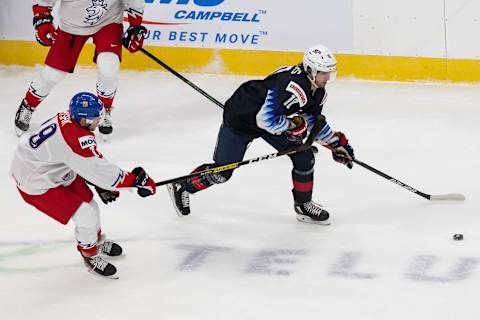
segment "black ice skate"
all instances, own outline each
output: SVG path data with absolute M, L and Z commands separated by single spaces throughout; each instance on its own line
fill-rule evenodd
M 26 132 L 29 128 L 29 126 L 32 116 L 33 111 L 34 113 L 34 109 L 30 108 L 26 103 L 23 99 L 17 111 L 15 117 L 15 131 L 17 136 L 19 136 Z
M 326 210 L 322 209 L 320 205 L 312 201 L 309 201 L 301 204 L 295 203 L 294 207 L 297 214 L 297 220 L 304 222 L 323 225 L 330 225 L 329 214 Z
M 167 188 L 173 203 L 176 211 L 179 216 L 184 216 L 190 214 L 190 192 L 186 191 L 185 182 L 179 183 L 172 183 L 167 185 Z
M 106 111 L 104 117 L 103 121 L 99 126 L 99 132 L 103 134 L 104 135 L 108 135 L 112 133 L 113 131 L 113 129 L 111 115 L 110 111 Z
M 122 255 L 123 250 L 121 246 L 113 241 L 109 240 L 103 240 L 103 242 L 102 242 L 97 245 L 97 249 L 100 254 L 103 254 L 112 257 L 116 257 Z
M 119 279 L 115 275 L 117 271 L 116 267 L 112 264 L 107 261 L 99 255 L 95 255 L 91 257 L 87 257 L 83 256 L 84 262 L 86 266 L 89 270 L 89 272 L 97 275 L 114 279 Z

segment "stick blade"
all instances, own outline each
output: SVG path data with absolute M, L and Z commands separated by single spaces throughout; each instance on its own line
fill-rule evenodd
M 449 193 L 451 194 L 432 195 L 431 194 L 430 200 L 435 201 L 446 201 L 450 200 L 455 201 L 463 201 L 467 198 L 462 194 L 454 193 Z

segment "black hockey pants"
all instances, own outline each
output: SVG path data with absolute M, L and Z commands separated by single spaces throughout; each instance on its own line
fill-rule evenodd
M 286 150 L 295 146 L 285 135 L 275 135 L 266 133 L 260 136 L 256 135 L 250 135 L 237 132 L 222 124 L 219 131 L 213 158 L 214 163 L 210 164 L 204 164 L 195 169 L 194 172 L 204 170 L 216 166 L 242 161 L 249 144 L 256 138 L 261 138 L 268 143 L 278 151 Z M 289 156 L 293 164 L 292 176 L 293 186 L 292 190 L 295 202 L 299 203 L 303 203 L 311 200 L 312 196 L 314 164 L 315 160 L 313 153 L 310 149 L 305 151 L 293 154 Z M 194 178 L 188 181 L 187 186 L 187 191 L 194 193 L 209 187 L 214 184 L 226 182 L 231 176 L 234 170 L 229 170 L 213 174 Z

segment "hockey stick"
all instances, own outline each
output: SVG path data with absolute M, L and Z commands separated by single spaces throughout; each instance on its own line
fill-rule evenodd
M 429 200 L 434 201 L 448 200 L 463 201 L 465 200 L 465 196 L 461 194 L 455 193 L 444 194 L 434 195 L 427 194 L 416 189 L 380 171 L 357 159 L 354 159 L 353 162 L 378 175 L 392 182 L 393 183 L 398 185 L 409 191 Z
M 218 106 L 223 109 L 224 105 L 216 99 L 197 86 L 179 73 L 161 60 L 155 56 L 145 49 L 140 47 L 140 51 L 157 63 L 170 72 L 187 84 L 207 98 Z
M 281 151 L 274 153 L 253 158 L 241 161 L 223 165 L 182 176 L 158 182 L 156 182 L 156 186 L 166 185 L 171 183 L 189 179 L 195 177 L 200 176 L 204 176 L 238 168 L 238 167 L 270 159 L 273 159 L 281 156 L 288 155 L 301 152 L 312 148 L 312 144 L 315 140 L 316 136 L 326 124 L 325 118 L 322 114 L 320 117 L 316 119 L 315 123 L 305 143 L 297 147 Z

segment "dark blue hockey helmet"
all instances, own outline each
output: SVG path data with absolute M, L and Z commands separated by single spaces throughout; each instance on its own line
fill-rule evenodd
M 101 100 L 94 94 L 87 92 L 80 92 L 73 96 L 70 102 L 69 109 L 71 118 L 79 122 L 82 118 L 87 120 L 87 123 L 91 122 L 96 119 L 103 117 L 104 106 Z

